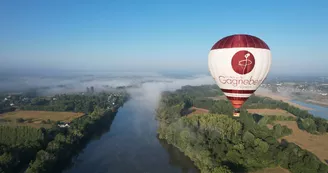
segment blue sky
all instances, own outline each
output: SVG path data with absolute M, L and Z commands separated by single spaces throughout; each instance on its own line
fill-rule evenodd
M 213 44 L 221 38 L 230 34 L 243 33 L 255 35 L 264 40 L 271 48 L 273 61 L 271 73 L 328 73 L 326 67 L 328 63 L 327 43 L 328 35 L 328 1 L 289 0 L 263 1 L 191 1 L 164 0 L 134 1 L 113 0 L 103 1 L 69 1 L 65 0 L 47 1 L 6 0 L 0 2 L 0 68 L 5 69 L 31 69 L 84 70 L 88 71 L 101 70 L 161 71 L 179 70 L 198 71 L 207 71 L 207 59 L 208 53 Z

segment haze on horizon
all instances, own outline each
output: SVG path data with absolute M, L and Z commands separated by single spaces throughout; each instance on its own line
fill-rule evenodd
M 147 71 L 182 71 L 208 73 L 207 63 L 209 50 L 215 42 L 225 36 L 238 33 L 243 33 L 257 36 L 265 41 L 271 49 L 273 62 L 270 74 L 303 74 L 307 75 L 316 74 L 328 75 L 327 64 L 326 40 L 328 39 L 328 10 L 327 12 L 328 1 L 318 1 L 314 3 L 310 1 L 277 1 L 271 2 L 257 1 L 178 1 L 166 0 L 161 2 L 147 1 L 117 1 L 77 2 L 60 0 L 56 1 L 42 1 L 12 1 L 0 2 L 1 15 L 0 20 L 0 72 L 16 71 L 22 73 L 42 73 L 46 71 L 85 71 L 89 72 L 110 71 L 130 71 L 134 72 Z

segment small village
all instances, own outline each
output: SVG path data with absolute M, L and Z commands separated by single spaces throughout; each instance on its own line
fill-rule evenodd
M 270 90 L 274 92 L 279 92 L 298 93 L 304 93 L 311 94 L 317 96 L 328 96 L 328 84 L 323 82 L 285 82 L 287 81 L 281 82 L 277 80 L 278 81 L 273 81 L 261 84 L 261 88 L 265 88 Z

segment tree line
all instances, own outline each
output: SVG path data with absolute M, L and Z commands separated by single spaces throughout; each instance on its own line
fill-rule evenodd
M 52 97 L 38 97 L 31 99 L 30 103 L 21 105 L 19 109 L 26 110 L 31 110 L 54 111 L 63 111 L 80 112 L 89 113 L 93 112 L 95 105 L 102 107 L 106 107 L 110 106 L 108 103 L 108 98 L 113 94 L 111 93 L 100 93 L 96 95 L 77 95 L 79 94 L 69 95 L 64 94 L 62 95 L 56 95 Z M 126 97 L 126 93 L 123 93 L 122 97 L 114 96 L 118 99 L 117 100 L 115 104 L 120 104 L 126 100 L 121 100 Z

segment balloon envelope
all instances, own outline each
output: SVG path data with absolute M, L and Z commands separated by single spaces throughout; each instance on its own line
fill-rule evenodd
M 259 38 L 254 36 L 243 34 L 238 34 L 225 37 L 215 43 L 210 52 L 208 58 L 209 69 L 212 76 L 225 95 L 231 102 L 234 108 L 239 109 L 243 104 L 257 89 L 265 79 L 270 69 L 271 63 L 271 52 L 267 44 Z

